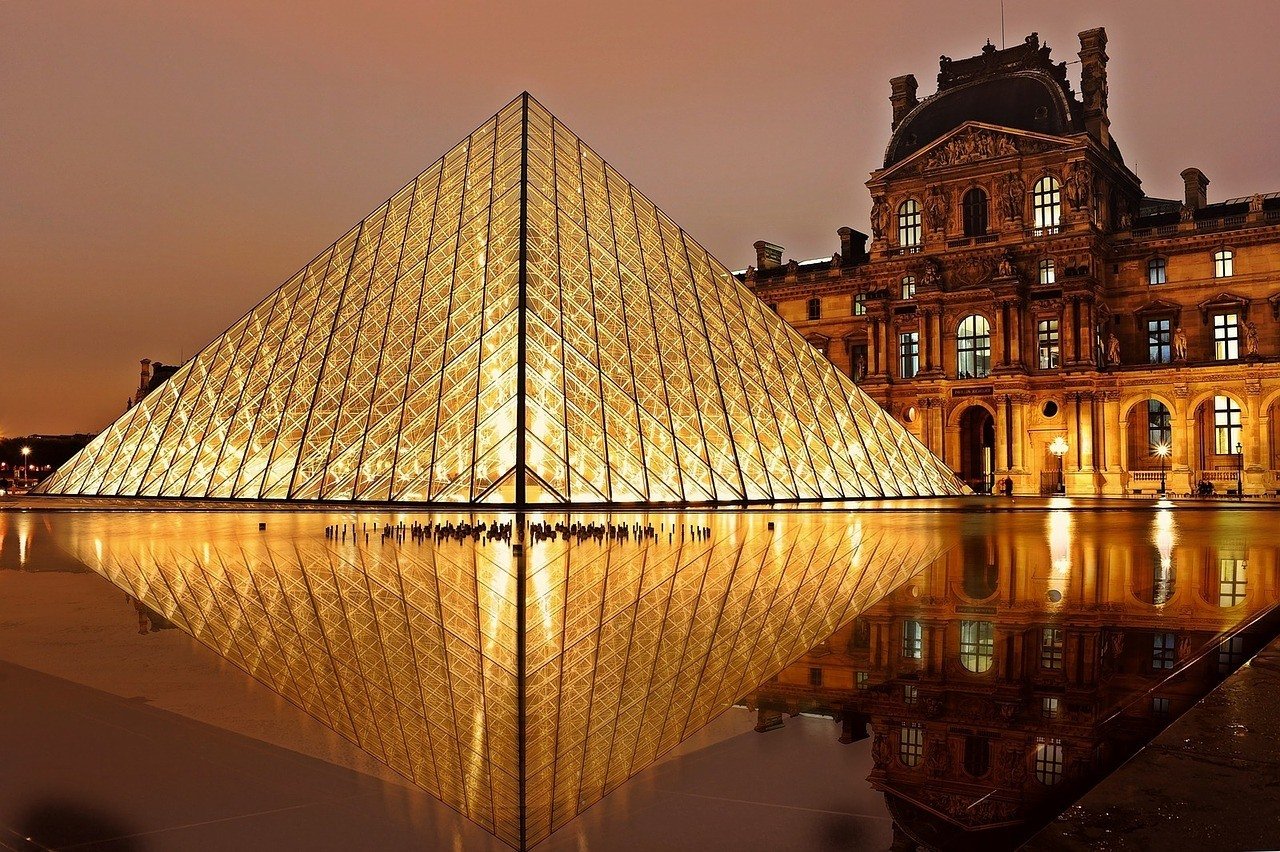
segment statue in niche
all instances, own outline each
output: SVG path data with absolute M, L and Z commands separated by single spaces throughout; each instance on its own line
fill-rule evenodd
M 871 211 L 871 224 L 874 240 L 882 240 L 889 225 L 889 207 L 883 196 L 876 196 L 873 200 L 873 205 Z
M 942 269 L 941 264 L 937 259 L 931 258 L 926 263 L 922 273 L 922 289 L 931 290 L 941 289 L 942 277 Z
M 1249 321 L 1244 324 L 1244 338 L 1246 351 L 1246 355 L 1250 357 L 1255 357 L 1259 355 L 1259 337 L 1255 322 Z
M 1072 208 L 1076 210 L 1080 209 L 1088 204 L 1092 191 L 1092 180 L 1089 167 L 1085 162 L 1075 162 L 1071 167 L 1067 179 L 1067 199 Z
M 1010 172 L 1005 179 L 1000 200 L 1001 213 L 1006 222 L 1021 221 L 1022 217 L 1023 204 L 1026 193 L 1026 186 L 1017 173 Z
M 1175 329 L 1173 337 L 1174 353 L 1175 360 L 1184 362 L 1187 358 L 1187 338 L 1186 333 L 1182 326 L 1178 325 Z
M 1107 362 L 1111 365 L 1118 365 L 1121 363 L 1120 342 L 1117 336 L 1113 332 L 1109 334 L 1107 345 Z
M 946 222 L 948 206 L 948 194 L 938 186 L 931 188 L 925 203 L 925 216 L 930 229 L 935 232 L 943 232 Z

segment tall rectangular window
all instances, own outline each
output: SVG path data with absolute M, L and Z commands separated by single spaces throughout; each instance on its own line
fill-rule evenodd
M 809 685 L 812 687 L 821 687 L 823 684 L 823 670 L 819 667 L 811 667 L 809 670 Z
M 919 332 L 908 332 L 900 334 L 900 342 L 899 346 L 900 356 L 900 374 L 903 379 L 912 378 L 919 372 Z
M 920 622 L 915 620 L 907 620 L 903 622 L 902 656 L 905 658 L 918 660 L 922 659 L 922 626 Z
M 1040 284 L 1054 284 L 1056 281 L 1056 271 L 1054 259 L 1042 259 L 1038 265 L 1038 279 Z
M 913 767 L 919 764 L 923 751 L 923 726 L 919 723 L 908 723 L 902 725 L 900 729 L 900 740 L 899 757 L 904 766 Z
M 903 202 L 899 207 L 897 215 L 899 244 L 902 248 L 912 251 L 918 251 L 922 241 L 922 214 L 920 204 L 916 201 L 911 199 Z
M 1171 416 L 1167 407 L 1161 402 L 1157 400 L 1147 400 L 1147 419 L 1148 441 L 1150 452 L 1154 453 L 1156 448 L 1162 445 L 1169 445 L 1171 438 Z
M 1059 319 L 1045 319 L 1037 322 L 1037 341 L 1038 361 L 1040 369 L 1055 369 L 1059 367 L 1060 356 Z
M 855 316 L 864 316 L 866 313 L 866 293 L 857 293 L 853 295 L 852 304 L 852 314 Z
M 1215 453 L 1219 455 L 1231 455 L 1236 454 L 1236 448 L 1241 442 L 1241 410 L 1231 397 L 1223 396 L 1214 396 L 1214 421 Z
M 965 669 L 971 672 L 980 673 L 988 671 L 992 666 L 994 658 L 994 626 L 992 622 L 961 620 L 960 625 L 960 660 Z
M 1149 359 L 1149 363 L 1155 364 L 1170 363 L 1172 359 L 1171 353 L 1172 335 L 1171 319 L 1151 319 L 1146 322 Z
M 1229 250 L 1221 250 L 1214 253 L 1213 257 L 1214 263 L 1214 277 L 1219 278 L 1232 277 L 1234 273 L 1233 252 Z
M 816 320 L 820 319 L 822 314 L 821 305 L 821 300 L 818 298 L 810 298 L 807 303 L 807 318 L 810 320 Z
M 1061 197 L 1060 186 L 1057 180 L 1050 176 L 1045 176 L 1036 183 L 1033 189 L 1033 225 L 1036 235 L 1051 234 L 1057 232 L 1061 217 Z
M 1222 313 L 1213 315 L 1214 354 L 1215 360 L 1234 360 L 1239 358 L 1239 316 L 1235 313 Z
M 1158 257 L 1148 261 L 1148 281 L 1149 285 L 1164 285 L 1167 281 L 1167 259 Z
M 900 296 L 902 300 L 914 299 L 916 295 L 916 278 L 912 275 L 907 275 L 902 278 L 900 284 Z
M 1176 646 L 1176 637 L 1174 633 L 1166 632 L 1164 633 L 1155 633 L 1153 639 L 1152 668 L 1158 670 L 1173 669 L 1177 657 Z
M 1063 670 L 1065 643 L 1063 629 L 1050 627 L 1044 627 L 1041 632 L 1040 667 L 1049 670 Z
M 1245 598 L 1247 583 L 1246 573 L 1247 563 L 1246 559 L 1226 558 L 1219 558 L 1219 594 L 1218 603 L 1220 607 L 1234 607 L 1243 602 Z
M 1037 780 L 1046 785 L 1052 785 L 1061 780 L 1064 768 L 1064 758 L 1063 741 L 1059 738 L 1050 738 L 1036 737 L 1035 775 Z
M 1239 667 L 1244 662 L 1245 656 L 1244 640 L 1242 636 L 1236 634 L 1220 644 L 1218 654 L 1217 668 L 1219 676 L 1229 674 Z

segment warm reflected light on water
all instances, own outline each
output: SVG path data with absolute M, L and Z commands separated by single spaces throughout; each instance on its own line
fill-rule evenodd
M 1073 515 L 1062 506 L 1048 513 L 1047 521 L 1050 552 L 1051 568 L 1056 580 L 1069 571 L 1071 566 L 1071 551 Z

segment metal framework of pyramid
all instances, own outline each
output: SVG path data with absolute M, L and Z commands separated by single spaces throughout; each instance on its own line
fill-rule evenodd
M 44 493 L 99 496 L 473 504 L 699 504 L 956 494 L 965 489 L 945 466 L 655 206 L 526 93 L 517 98 L 302 269 L 112 425 L 40 487 Z
M 273 513 L 268 531 L 256 532 L 257 513 L 187 512 L 72 512 L 54 528 L 62 547 L 228 660 L 513 847 L 525 849 L 546 838 L 946 552 L 939 530 L 917 516 L 790 511 L 773 522 L 763 512 L 672 514 L 626 519 L 674 528 L 708 524 L 711 534 L 619 542 L 535 541 L 518 550 L 504 543 L 333 540 L 322 534 L 325 523 L 374 520 L 348 515 L 329 519 L 310 513 Z

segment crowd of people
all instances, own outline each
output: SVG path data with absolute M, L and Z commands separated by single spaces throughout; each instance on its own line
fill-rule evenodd
M 415 522 L 382 523 L 372 522 L 334 524 L 325 528 L 325 538 L 342 542 L 363 540 L 368 544 L 373 536 L 379 536 L 383 542 L 461 542 L 470 541 L 483 544 L 494 542 L 512 543 L 513 535 L 521 542 L 525 537 L 525 527 L 516 527 L 514 521 L 486 521 L 480 520 L 423 524 Z M 616 523 L 535 521 L 527 524 L 528 537 L 535 542 L 561 540 L 577 542 L 593 541 L 597 542 L 656 541 L 665 536 L 670 544 L 674 539 L 701 541 L 709 540 L 712 528 L 705 526 L 662 522 L 656 527 L 651 523 Z

